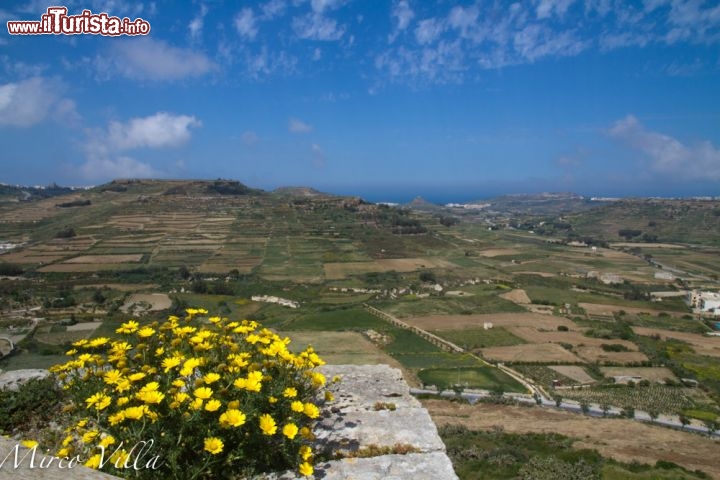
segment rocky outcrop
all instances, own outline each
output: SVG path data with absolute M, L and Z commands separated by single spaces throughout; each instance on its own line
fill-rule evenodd
M 317 440 L 315 450 L 331 457 L 335 455 L 345 458 L 315 464 L 315 477 L 327 480 L 353 479 L 360 480 L 452 480 L 457 478 L 436 427 L 428 413 L 410 393 L 409 387 L 398 370 L 385 365 L 333 365 L 320 368 L 329 380 L 338 375 L 340 382 L 329 387 L 336 399 L 328 405 L 316 429 Z M 302 478 L 291 472 L 271 478 L 285 480 Z

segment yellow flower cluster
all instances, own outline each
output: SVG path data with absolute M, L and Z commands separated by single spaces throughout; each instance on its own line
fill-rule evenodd
M 52 368 L 74 401 L 65 408 L 77 420 L 66 429 L 67 435 L 56 455 L 63 458 L 81 454 L 87 466 L 118 473 L 133 464 L 132 447 L 139 442 L 153 441 L 154 453 L 163 459 L 161 468 L 147 471 L 147 479 L 165 474 L 213 478 L 233 464 L 240 470 L 258 473 L 295 467 L 301 475 L 312 475 L 312 451 L 307 443 L 313 439 L 312 424 L 320 415 L 320 409 L 313 401 L 327 379 L 313 368 L 324 363 L 311 347 L 297 354 L 288 349 L 289 339 L 281 337 L 254 321 L 231 321 L 227 318 L 209 317 L 204 309 L 188 309 L 186 318 L 171 316 L 166 322 L 143 325 L 133 320 L 121 324 L 116 331 L 120 338 L 112 339 L 103 337 L 75 342 L 68 355 L 72 358 L 66 363 Z M 135 475 L 144 476 L 135 463 Z

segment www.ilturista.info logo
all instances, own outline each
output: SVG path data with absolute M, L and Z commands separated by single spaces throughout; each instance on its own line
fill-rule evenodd
M 139 18 L 132 21 L 128 18 L 111 17 L 106 13 L 93 14 L 90 10 L 84 9 L 80 15 L 68 15 L 68 9 L 63 6 L 55 6 L 47 8 L 47 13 L 42 15 L 40 21 L 7 21 L 8 32 L 12 35 L 44 35 L 51 34 L 60 35 L 89 34 L 110 36 L 131 35 L 147 35 L 151 28 L 149 22 Z

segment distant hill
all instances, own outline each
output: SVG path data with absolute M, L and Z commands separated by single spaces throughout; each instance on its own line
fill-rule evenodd
M 329 194 L 319 191 L 313 188 L 308 187 L 292 186 L 287 186 L 283 187 L 279 187 L 271 191 L 272 194 L 281 196 L 302 197 L 308 197 L 329 196 Z
M 432 212 L 436 212 L 443 209 L 443 207 L 439 205 L 430 202 L 426 200 L 420 196 L 416 196 L 413 200 L 403 206 L 416 210 Z
M 670 199 L 624 199 L 598 208 L 564 216 L 564 220 L 569 223 L 576 234 L 598 238 L 608 241 L 659 242 L 678 242 L 720 246 L 720 200 Z
M 23 201 L 30 201 L 54 197 L 71 193 L 77 189 L 59 186 L 53 183 L 45 187 L 37 186 L 23 186 L 0 184 L 0 201 L 10 202 Z
M 204 195 L 212 195 L 235 196 L 263 194 L 263 190 L 251 188 L 238 181 L 221 179 L 213 180 L 165 180 L 143 179 L 118 179 L 95 188 L 97 191 L 104 192 L 148 194 L 179 195 L 189 196 Z
M 547 215 L 554 215 L 573 212 L 585 211 L 608 203 L 604 201 L 598 201 L 573 193 L 558 193 L 522 194 L 499 196 L 490 200 L 474 202 L 472 203 L 490 203 L 489 209 L 495 212 L 508 214 Z

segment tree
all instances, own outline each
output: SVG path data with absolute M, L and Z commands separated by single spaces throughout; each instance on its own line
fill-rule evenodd
M 690 419 L 686 416 L 681 414 L 680 416 L 679 414 L 679 420 L 681 424 L 681 429 L 682 429 L 690 423 Z
M 424 271 L 420 273 L 419 277 L 420 281 L 427 283 L 436 283 L 436 278 L 435 274 L 431 271 Z
M 559 394 L 555 394 L 553 397 L 553 398 L 555 401 L 556 406 L 559 407 L 561 406 L 563 398 Z
M 659 413 L 657 410 L 653 409 L 652 409 L 648 411 L 648 414 L 651 420 L 651 422 L 655 422 L 657 419 L 659 415 Z
M 635 410 L 633 406 L 627 406 L 621 411 L 622 416 L 626 417 L 631 419 L 635 417 Z
M 589 403 L 585 402 L 581 402 L 580 405 L 581 411 L 586 415 L 588 414 L 590 410 L 590 406 Z
M 186 280 L 190 278 L 191 274 L 187 266 L 183 265 L 181 265 L 178 269 L 178 273 L 181 279 Z
M 709 437 L 710 436 L 712 436 L 714 432 L 717 432 L 719 427 L 718 422 L 715 420 L 705 420 L 704 423 L 707 429 Z
M 601 405 L 601 409 L 603 413 L 603 417 L 606 417 L 611 408 L 612 407 L 608 404 L 604 403 Z
M 105 303 L 106 299 L 101 290 L 99 289 L 95 289 L 93 293 L 92 299 L 96 304 L 101 305 Z

